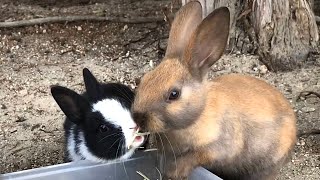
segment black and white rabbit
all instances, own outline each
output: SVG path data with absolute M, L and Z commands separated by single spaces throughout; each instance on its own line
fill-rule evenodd
M 84 94 L 80 95 L 74 91 L 64 87 L 58 86 L 51 86 L 51 92 L 53 97 L 66 116 L 66 119 L 64 123 L 66 152 L 65 161 L 74 161 L 86 159 L 95 162 L 110 162 L 110 161 L 127 159 L 132 156 L 135 150 L 144 143 L 145 137 L 136 135 L 137 130 L 137 126 L 131 117 L 130 112 L 131 105 L 135 94 L 126 86 L 118 83 L 109 83 L 105 84 L 99 83 L 89 70 L 85 68 L 83 71 L 83 75 L 86 91 Z

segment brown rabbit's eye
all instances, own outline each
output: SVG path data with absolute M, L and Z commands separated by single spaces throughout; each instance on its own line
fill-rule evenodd
M 103 124 L 104 125 L 100 125 L 99 130 L 101 132 L 105 132 L 109 131 L 109 127 L 108 126 Z
M 176 89 L 175 89 L 171 91 L 169 95 L 168 100 L 177 100 L 180 96 L 180 91 Z

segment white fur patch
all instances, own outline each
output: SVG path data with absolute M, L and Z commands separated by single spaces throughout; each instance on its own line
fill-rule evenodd
M 67 136 L 68 140 L 67 149 L 68 151 L 70 160 L 74 161 L 78 161 L 81 160 L 81 156 L 78 155 L 75 150 L 76 148 L 76 143 L 74 139 L 73 125 L 70 128 L 70 133 L 68 138 Z
M 118 127 L 121 127 L 123 133 L 125 137 L 125 143 L 126 147 L 131 144 L 134 140 L 134 136 L 135 130 L 133 129 L 137 126 L 135 122 L 134 122 L 128 109 L 125 109 L 121 104 L 121 103 L 116 100 L 112 99 L 105 99 L 101 101 L 99 101 L 93 105 L 93 111 L 96 112 L 100 112 L 103 116 L 106 121 L 113 124 Z

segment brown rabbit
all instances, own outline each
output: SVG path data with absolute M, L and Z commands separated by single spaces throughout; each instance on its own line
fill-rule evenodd
M 135 121 L 143 130 L 158 134 L 159 142 L 164 151 L 166 162 L 165 177 L 172 179 L 185 179 L 193 169 L 202 165 L 224 179 L 238 179 L 253 180 L 274 179 L 280 169 L 287 161 L 296 141 L 296 123 L 295 114 L 289 103 L 280 92 L 263 81 L 250 76 L 233 74 L 221 76 L 211 81 L 207 81 L 207 73 L 210 68 L 222 55 L 228 40 L 230 15 L 228 8 L 222 7 L 215 10 L 202 21 L 201 4 L 196 1 L 192 1 L 180 9 L 176 16 L 171 29 L 165 59 L 152 71 L 143 76 L 137 90 L 132 112 Z

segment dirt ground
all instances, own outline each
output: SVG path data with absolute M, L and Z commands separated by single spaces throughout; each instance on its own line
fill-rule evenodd
M 115 81 L 127 84 L 134 88 L 136 84 L 136 79 L 150 70 L 159 63 L 163 55 L 168 35 L 168 27 L 165 23 L 131 24 L 98 22 L 77 22 L 73 23 L 40 25 L 9 29 L 0 29 L 0 173 L 4 173 L 62 163 L 63 151 L 63 136 L 62 125 L 64 118 L 62 113 L 50 94 L 50 85 L 59 84 L 73 89 L 79 92 L 83 92 L 82 69 L 85 67 L 89 68 L 99 80 L 104 82 Z M 320 129 L 320 99 L 312 96 L 305 99 L 296 100 L 299 93 L 306 90 L 320 92 L 320 56 L 316 54 L 312 55 L 302 69 L 284 73 L 276 73 L 266 72 L 256 56 L 236 54 L 224 55 L 221 60 L 212 67 L 211 77 L 232 73 L 243 73 L 262 78 L 280 89 L 291 102 L 297 113 L 299 131 L 307 131 L 313 129 Z M 0 0 L 0 21 L 9 21 L 59 15 L 76 15 L 90 14 L 123 17 L 152 16 L 161 15 L 161 7 L 170 7 L 170 1 L 151 0 L 147 1 L 129 0 L 92 1 L 86 0 L 63 0 L 58 3 L 53 0 L 45 0 L 41 1 L 33 0 Z M 320 134 L 301 138 L 297 142 L 292 161 L 283 169 L 278 179 L 320 179 Z

